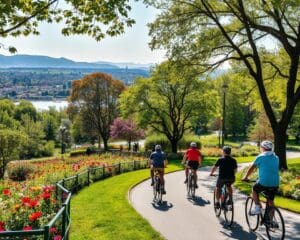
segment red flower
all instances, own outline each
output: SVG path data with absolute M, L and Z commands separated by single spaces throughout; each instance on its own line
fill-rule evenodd
M 45 200 L 50 199 L 51 195 L 52 194 L 46 192 L 42 194 L 41 197 Z
M 11 194 L 10 190 L 8 189 L 4 189 L 3 191 L 3 195 L 8 196 L 12 195 Z
M 29 215 L 29 220 L 32 222 L 36 220 L 42 216 L 42 212 L 38 211 L 39 212 L 35 212 Z
M 4 222 L 0 222 L 0 232 L 6 231 L 5 230 L 5 223 Z
M 54 227 L 50 228 L 50 230 L 51 233 L 56 233 L 57 231 L 58 230 Z
M 30 226 L 25 226 L 24 225 L 23 230 L 26 231 L 32 230 L 32 227 Z

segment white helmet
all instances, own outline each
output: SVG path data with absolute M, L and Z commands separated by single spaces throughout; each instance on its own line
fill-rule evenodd
M 262 142 L 261 142 L 260 146 L 266 150 L 269 151 L 271 151 L 273 147 L 273 143 L 270 141 L 264 141 Z
M 190 145 L 190 147 L 197 147 L 197 144 L 195 142 L 191 142 Z
M 161 145 L 156 145 L 155 148 L 156 151 L 161 150 Z

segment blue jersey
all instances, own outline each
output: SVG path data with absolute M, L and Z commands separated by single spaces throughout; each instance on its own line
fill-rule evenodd
M 259 176 L 258 183 L 264 186 L 269 187 L 275 187 L 279 186 L 279 161 L 278 156 L 276 156 L 274 152 L 270 151 L 266 151 L 257 156 L 254 162 L 254 164 L 259 170 Z
M 152 153 L 151 152 L 150 159 L 151 160 L 152 160 L 153 167 L 159 168 L 163 168 L 164 166 L 164 160 L 166 160 L 166 156 L 165 156 L 164 152 L 160 151 L 156 151 Z

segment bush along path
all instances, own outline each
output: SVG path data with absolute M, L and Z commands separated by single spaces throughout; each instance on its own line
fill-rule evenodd
M 87 188 L 83 189 L 79 194 L 72 199 L 71 212 L 71 217 L 72 221 L 71 226 L 70 239 L 83 240 L 95 240 L 99 239 L 104 240 L 111 240 L 116 239 L 121 240 L 127 240 L 141 239 L 145 240 L 149 239 L 163 239 L 163 237 L 156 231 L 152 228 L 148 221 L 139 215 L 129 203 L 128 198 L 128 190 L 137 183 L 145 179 L 149 178 L 149 169 L 126 173 L 121 175 L 115 176 L 93 184 Z M 177 170 L 181 167 L 170 164 L 167 169 L 168 172 Z M 149 200 L 148 202 L 144 204 L 149 204 Z

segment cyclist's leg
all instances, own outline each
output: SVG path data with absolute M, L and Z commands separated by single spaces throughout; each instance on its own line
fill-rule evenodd
M 222 179 L 218 178 L 217 180 L 216 187 L 216 198 L 219 202 L 221 195 L 221 190 L 224 183 Z
M 166 194 L 165 187 L 164 172 L 164 168 L 161 168 L 159 171 L 160 179 L 161 181 L 163 194 Z
M 188 161 L 185 167 L 185 179 L 184 183 L 187 183 L 189 170 Z
M 151 165 L 150 168 L 151 184 L 152 187 L 154 184 L 154 174 L 153 165 Z
M 259 194 L 262 190 L 263 192 L 263 186 L 258 183 L 255 183 L 252 188 L 252 196 L 253 200 L 255 203 L 255 209 L 253 210 L 251 210 L 251 214 L 257 214 L 261 213 L 261 208 L 262 208 L 259 197 Z

